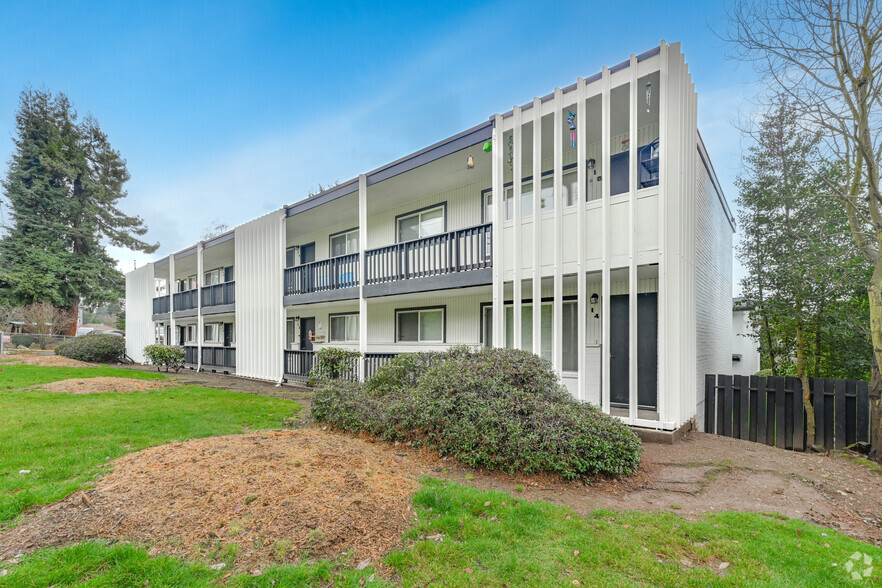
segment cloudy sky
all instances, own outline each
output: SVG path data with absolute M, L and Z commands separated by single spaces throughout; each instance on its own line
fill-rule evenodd
M 155 256 L 111 248 L 123 271 L 190 246 L 214 220 L 233 226 L 300 199 L 320 185 L 349 179 L 483 121 L 488 117 L 587 76 L 665 41 L 682 43 L 699 95 L 699 127 L 730 203 L 734 206 L 734 181 L 745 145 L 733 123 L 753 110 L 751 98 L 758 90 L 751 67 L 726 59 L 730 49 L 718 37 L 726 28 L 725 4 L 714 2 L 644 3 L 556 2 L 383 2 L 369 3 L 226 1 L 197 2 L 0 2 L 0 158 L 9 161 L 19 92 L 28 84 L 67 94 L 81 113 L 92 112 L 126 160 L 132 177 L 122 209 L 145 219 L 150 240 L 162 244 Z

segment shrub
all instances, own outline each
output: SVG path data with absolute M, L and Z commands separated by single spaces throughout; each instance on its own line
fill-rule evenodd
M 357 360 L 363 356 L 359 351 L 336 347 L 325 347 L 314 353 L 313 365 L 310 371 L 309 378 L 310 383 L 318 383 L 326 381 L 337 380 L 342 377 L 357 378 Z
M 363 385 L 345 382 L 328 382 L 315 393 L 312 408 L 313 419 L 350 432 L 364 431 L 386 440 L 408 441 L 433 448 L 443 455 L 451 455 L 469 465 L 513 472 L 555 472 L 568 479 L 597 474 L 631 474 L 638 468 L 641 450 L 638 437 L 619 420 L 604 414 L 596 406 L 574 400 L 559 382 L 549 362 L 528 352 L 508 349 L 485 349 L 473 352 L 465 348 L 455 348 L 445 353 L 400 355 L 378 370 L 377 375 Z
M 34 342 L 34 338 L 32 336 L 24 334 L 15 334 L 10 337 L 10 343 L 14 346 L 18 347 L 19 346 L 30 348 Z
M 150 364 L 155 365 L 159 372 L 163 366 L 167 373 L 171 368 L 176 372 L 180 370 L 184 365 L 185 361 L 185 352 L 182 346 L 174 346 L 153 344 L 149 345 L 144 348 L 144 353 Z
M 99 334 L 91 334 L 66 340 L 55 347 L 55 353 L 72 359 L 89 362 L 115 362 L 121 360 L 125 352 L 125 339 L 119 336 Z

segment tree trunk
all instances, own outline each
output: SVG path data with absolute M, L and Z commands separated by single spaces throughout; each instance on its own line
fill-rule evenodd
M 79 312 L 79 303 L 72 303 L 69 307 L 69 314 L 70 318 L 67 326 L 62 334 L 72 336 L 76 336 L 77 327 L 79 326 L 78 322 Z
M 882 254 L 876 261 L 875 267 L 868 286 L 868 292 L 870 312 L 870 322 L 871 336 L 874 352 L 871 377 L 869 385 L 869 393 L 871 424 L 871 448 L 869 457 L 877 461 L 882 461 L 882 375 L 879 367 L 882 362 Z
M 802 397 L 803 405 L 806 411 L 806 431 L 807 439 L 811 440 L 815 438 L 815 415 L 811 399 L 811 393 L 809 380 L 806 373 L 805 362 L 805 351 L 806 343 L 804 330 L 801 318 L 797 320 L 796 329 L 797 358 L 796 367 L 796 374 L 802 384 Z
M 822 336 L 822 321 L 823 307 L 818 311 L 815 338 L 814 361 L 813 377 L 817 378 L 821 377 L 820 371 Z

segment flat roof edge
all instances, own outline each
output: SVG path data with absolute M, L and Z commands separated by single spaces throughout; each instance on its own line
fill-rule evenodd
M 734 232 L 736 229 L 735 219 L 724 193 L 720 185 L 718 178 L 699 131 L 697 129 L 697 146 L 699 154 L 708 172 L 712 184 L 725 213 Z

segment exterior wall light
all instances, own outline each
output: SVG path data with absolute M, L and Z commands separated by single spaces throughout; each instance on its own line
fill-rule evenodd
M 592 305 L 597 303 L 599 299 L 599 295 L 597 293 L 593 293 L 590 298 L 590 302 Z
M 472 155 L 468 155 L 467 160 L 467 169 L 473 169 L 474 167 L 474 159 Z

